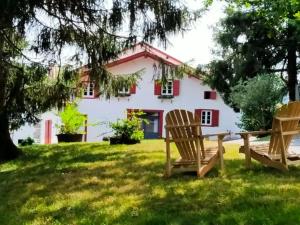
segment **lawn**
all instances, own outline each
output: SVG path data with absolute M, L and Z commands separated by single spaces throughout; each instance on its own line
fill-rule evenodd
M 140 144 L 127 146 L 121 145 L 112 147 L 105 143 L 95 144 L 71 144 L 27 147 L 23 149 L 25 153 L 20 159 L 0 165 L 0 224 L 6 225 L 13 224 L 116 224 L 171 224 L 175 225 L 202 224 L 300 224 L 300 168 L 292 167 L 288 173 L 283 173 L 254 163 L 254 169 L 250 171 L 244 169 L 243 156 L 239 154 L 237 145 L 226 145 L 226 153 L 225 157 L 226 173 L 218 174 L 218 168 L 211 171 L 205 179 L 199 179 L 193 174 L 179 174 L 167 179 L 163 177 L 165 156 L 163 141 L 155 140 L 153 141 L 144 141 Z

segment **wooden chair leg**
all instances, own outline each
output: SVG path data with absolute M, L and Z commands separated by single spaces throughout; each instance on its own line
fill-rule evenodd
M 248 169 L 252 168 L 251 167 L 251 154 L 249 140 L 250 137 L 249 134 L 244 134 L 246 135 L 242 135 L 243 140 L 244 138 L 244 143 L 245 159 L 245 167 Z
M 223 150 L 223 141 L 224 135 L 219 135 L 218 138 L 218 150 L 220 161 L 220 167 L 223 172 L 224 169 L 224 165 Z
M 171 161 L 170 145 L 169 131 L 167 129 L 166 132 L 166 170 L 165 175 L 166 177 L 170 177 L 171 175 L 172 170 Z

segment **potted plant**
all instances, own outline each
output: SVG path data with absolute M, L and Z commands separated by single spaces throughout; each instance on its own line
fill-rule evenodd
M 62 111 L 58 114 L 61 120 L 61 124 L 58 126 L 59 130 L 59 134 L 57 134 L 58 142 L 82 142 L 84 133 L 83 130 L 83 126 L 86 119 L 86 117 L 79 112 L 77 106 L 78 105 L 74 102 L 72 103 L 68 103 L 65 107 L 63 111 Z
M 114 136 L 110 138 L 110 144 L 131 144 L 140 143 L 140 142 L 144 137 L 144 132 L 141 128 L 141 125 L 143 121 L 147 122 L 148 121 L 139 117 L 144 114 L 144 113 L 140 111 L 138 112 L 131 112 L 126 119 L 119 120 L 115 122 L 110 124 L 110 125 L 114 132 Z

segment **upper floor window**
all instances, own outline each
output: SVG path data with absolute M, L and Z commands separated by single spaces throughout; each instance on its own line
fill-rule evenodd
M 212 125 L 212 111 L 210 110 L 202 110 L 201 113 L 201 123 L 202 125 L 206 125 L 208 126 Z
M 173 95 L 173 81 L 168 81 L 162 86 L 161 91 L 161 95 L 166 96 L 166 95 L 171 96 Z
M 204 91 L 204 99 L 216 99 L 216 92 L 214 91 Z
M 84 87 L 83 93 L 83 97 L 94 97 L 94 83 L 90 82 L 88 82 Z

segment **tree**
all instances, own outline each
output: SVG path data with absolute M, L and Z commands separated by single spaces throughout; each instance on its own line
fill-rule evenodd
M 9 130 L 17 128 L 26 123 L 37 123 L 39 114 L 55 107 L 62 107 L 69 97 L 74 87 L 72 81 L 75 75 L 75 69 L 80 63 L 86 53 L 91 79 L 96 83 L 96 87 L 100 87 L 107 92 L 112 90 L 111 86 L 116 84 L 112 75 L 105 69 L 105 65 L 108 61 L 117 57 L 121 50 L 128 47 L 132 47 L 137 40 L 152 42 L 155 38 L 166 44 L 167 34 L 171 32 L 183 32 L 190 23 L 198 17 L 198 12 L 189 10 L 181 1 L 164 0 L 160 1 L 148 0 L 115 0 L 111 1 L 91 0 L 83 0 L 79 1 L 67 0 L 3 0 L 0 4 L 0 98 L 0 161 L 15 158 L 20 152 L 11 140 Z M 59 63 L 60 69 L 57 77 L 49 80 L 46 75 L 49 62 L 54 60 Z M 72 55 L 72 66 L 62 66 L 61 54 L 66 50 L 75 52 Z M 33 51 L 39 60 L 33 58 Z
M 241 82 L 237 85 L 233 87 L 230 97 L 232 102 L 240 108 L 242 114 L 240 127 L 244 129 L 250 131 L 263 129 L 266 130 L 271 129 L 273 116 L 276 110 L 276 106 L 281 103 L 286 91 L 283 81 L 279 77 L 275 75 L 271 76 L 268 74 L 260 74 L 255 77 L 244 82 Z
M 261 73 L 268 73 L 280 75 L 288 89 L 290 100 L 295 100 L 295 86 L 297 83 L 297 74 L 299 70 L 300 44 L 300 21 L 297 17 L 300 7 L 300 2 L 296 0 L 259 0 L 255 1 L 241 0 L 228 0 L 228 7 L 226 11 L 226 17 L 221 21 L 220 26 L 216 34 L 216 40 L 220 48 L 215 51 L 217 57 L 219 58 L 204 67 L 198 68 L 206 73 L 205 81 L 222 93 L 225 101 L 230 105 L 234 105 L 230 98 L 231 87 L 236 85 L 240 80 L 243 81 L 256 76 Z

